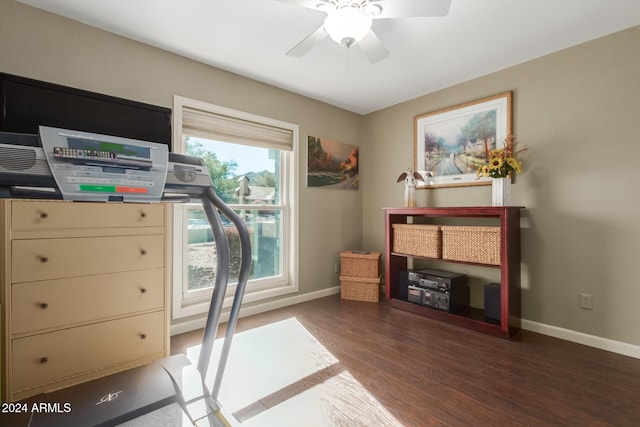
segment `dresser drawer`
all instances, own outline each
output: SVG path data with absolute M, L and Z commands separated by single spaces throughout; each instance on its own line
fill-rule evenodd
M 34 281 L 68 277 L 150 269 L 164 267 L 164 235 L 142 235 L 140 236 L 126 236 L 75 238 L 37 239 L 13 240 L 12 245 L 11 275 L 13 283 Z
M 12 334 L 18 334 L 97 321 L 102 319 L 162 308 L 165 302 L 164 269 L 156 269 L 88 276 L 12 284 L 11 305 Z
M 18 393 L 24 390 L 96 370 L 103 369 L 137 359 L 153 357 L 162 357 L 164 353 L 165 331 L 165 320 L 163 311 L 136 316 L 48 333 L 13 340 L 12 357 L 12 382 L 14 392 Z
M 13 231 L 61 229 L 102 228 L 153 227 L 164 227 L 164 206 L 159 204 L 129 204 L 107 203 L 80 203 L 57 201 L 11 201 L 11 227 Z

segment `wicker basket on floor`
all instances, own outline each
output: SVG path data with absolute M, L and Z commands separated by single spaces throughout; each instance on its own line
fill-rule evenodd
M 410 255 L 429 258 L 441 258 L 442 244 L 440 226 L 419 224 L 393 224 L 393 252 Z
M 442 226 L 442 259 L 493 265 L 500 265 L 500 227 L 468 226 Z
M 341 276 L 345 276 L 367 278 L 378 278 L 380 274 L 381 252 L 373 252 L 343 251 L 340 255 L 341 260 L 340 267 L 340 272 Z
M 378 302 L 380 297 L 380 290 L 381 276 L 375 279 L 358 277 L 340 276 L 341 286 L 341 298 L 351 300 L 371 302 Z

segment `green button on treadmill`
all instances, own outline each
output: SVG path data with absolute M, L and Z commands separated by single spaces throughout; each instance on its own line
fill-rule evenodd
M 96 192 L 115 193 L 116 191 L 116 187 L 111 185 L 96 185 L 84 184 L 80 184 L 79 186 L 81 191 L 92 192 Z

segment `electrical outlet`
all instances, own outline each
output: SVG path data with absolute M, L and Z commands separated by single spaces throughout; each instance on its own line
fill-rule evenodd
M 580 295 L 580 308 L 585 309 L 592 310 L 593 308 L 593 298 L 592 294 L 582 293 Z
M 339 263 L 335 263 L 334 266 L 334 271 L 336 274 L 339 273 Z

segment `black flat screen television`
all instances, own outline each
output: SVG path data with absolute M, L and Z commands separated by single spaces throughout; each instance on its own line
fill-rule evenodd
M 40 125 L 85 131 L 166 144 L 171 151 L 171 110 L 166 108 L 41 81 L 8 74 L 0 72 L 0 131 L 33 134 L 37 134 Z

